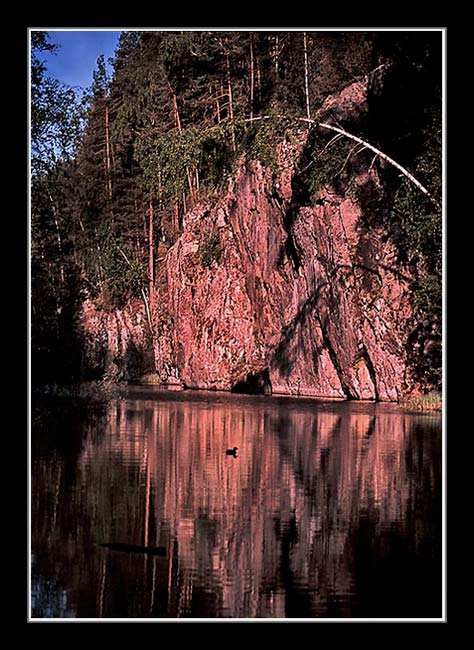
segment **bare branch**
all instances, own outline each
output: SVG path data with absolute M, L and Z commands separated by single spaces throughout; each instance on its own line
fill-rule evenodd
M 373 167 L 378 156 L 379 155 L 375 154 L 372 160 L 368 170 L 368 173 L 370 173 Z
M 147 319 L 150 331 L 153 337 L 154 334 L 151 316 L 150 309 L 149 301 L 147 297 L 146 293 L 143 287 L 141 285 L 140 289 L 145 307 L 147 316 Z M 121 254 L 129 266 L 133 266 L 130 260 L 123 250 L 115 243 L 117 249 Z
M 332 145 L 336 143 L 336 141 L 337 141 L 343 137 L 341 134 L 336 134 L 325 146 L 321 151 L 318 156 L 319 157 L 321 157 L 322 153 Z
M 343 164 L 339 170 L 335 175 L 336 176 L 340 175 L 344 169 L 347 163 L 357 147 L 357 144 L 350 149 L 350 150 Z
M 141 292 L 145 307 L 147 316 L 147 319 L 150 331 L 152 335 L 154 334 L 153 329 L 150 311 L 149 302 L 145 291 L 143 287 L 140 287 Z
M 439 203 L 435 200 L 426 188 L 407 170 L 387 155 L 369 143 L 356 136 L 353 135 L 338 127 L 324 123 L 319 123 L 318 126 L 324 128 L 337 132 L 350 139 L 361 144 L 395 167 L 404 175 L 422 192 L 431 200 L 436 207 L 440 207 Z
M 129 259 L 123 250 L 116 244 L 115 245 L 117 249 L 121 254 L 122 255 L 129 266 L 133 266 L 132 265 Z

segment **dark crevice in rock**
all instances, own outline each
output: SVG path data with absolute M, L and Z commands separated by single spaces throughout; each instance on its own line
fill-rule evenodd
M 261 371 L 255 373 L 251 372 L 242 380 L 235 383 L 231 390 L 232 393 L 253 394 L 257 394 L 272 395 L 272 387 L 268 368 L 266 368 Z
M 324 325 L 318 315 L 317 318 L 321 328 L 321 332 L 324 344 L 334 367 L 337 373 L 344 394 L 348 400 L 359 399 L 359 395 L 352 386 L 349 386 L 344 372 L 340 365 L 337 353 L 334 349 L 330 339 L 325 330 Z
M 295 270 L 299 269 L 301 265 L 300 253 L 298 252 L 298 248 L 293 233 L 293 224 L 296 218 L 299 208 L 298 204 L 287 205 L 285 210 L 285 205 L 280 206 L 283 216 L 283 225 L 287 235 L 287 237 L 282 249 L 280 256 L 280 262 L 284 259 L 285 255 L 293 262 Z
M 376 401 L 379 401 L 379 394 L 377 384 L 377 378 L 374 366 L 366 348 L 364 344 L 362 351 L 362 357 L 364 360 L 371 380 L 374 388 L 374 396 Z

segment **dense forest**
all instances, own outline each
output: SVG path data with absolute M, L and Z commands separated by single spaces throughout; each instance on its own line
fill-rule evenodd
M 137 32 L 121 32 L 109 77 L 103 56 L 98 59 L 92 85 L 80 99 L 73 90 L 48 77 L 41 53 L 54 48 L 46 32 L 31 32 L 31 266 L 32 378 L 35 383 L 77 381 L 85 378 L 82 360 L 81 305 L 87 297 L 103 312 L 120 309 L 133 299 L 142 301 L 151 327 L 156 306 L 158 269 L 182 231 L 186 215 L 201 202 L 217 203 L 242 160 L 256 159 L 277 177 L 279 172 L 278 145 L 308 131 L 304 155 L 299 161 L 299 206 L 314 206 L 321 187 L 332 186 L 345 193 L 358 192 L 368 218 L 383 224 L 397 247 L 400 263 L 410 270 L 413 314 L 406 355 L 416 377 L 427 386 L 439 388 L 441 380 L 441 276 L 442 267 L 441 172 L 441 36 L 439 32 Z M 348 131 L 377 148 L 410 172 L 429 193 L 424 193 L 397 169 L 369 151 L 356 151 L 352 140 L 318 128 L 318 113 L 327 98 L 366 76 L 370 78 L 368 103 L 370 119 L 364 117 Z M 350 159 L 358 157 L 357 165 L 374 166 L 385 189 L 383 206 L 366 189 L 352 186 Z M 210 266 L 221 254 L 219 241 L 209 236 L 200 249 L 202 266 Z M 346 127 L 334 114 L 333 125 Z

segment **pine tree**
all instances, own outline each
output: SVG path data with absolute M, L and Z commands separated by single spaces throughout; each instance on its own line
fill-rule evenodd
M 57 379 L 66 380 L 75 377 L 79 366 L 78 353 L 77 306 L 81 299 L 79 279 L 72 252 L 74 235 L 67 218 L 69 195 L 64 171 L 74 153 L 74 149 L 79 133 L 79 114 L 73 91 L 57 81 L 46 76 L 44 64 L 38 59 L 41 51 L 54 51 L 47 34 L 42 32 L 32 32 L 31 145 L 32 155 L 31 208 L 32 348 L 32 370 L 34 379 L 38 381 Z

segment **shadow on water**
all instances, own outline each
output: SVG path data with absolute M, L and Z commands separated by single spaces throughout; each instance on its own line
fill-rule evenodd
M 162 547 L 142 546 L 133 544 L 119 543 L 110 542 L 106 543 L 99 544 L 100 547 L 108 549 L 112 551 L 124 552 L 129 553 L 139 553 L 152 555 L 165 556 L 166 554 L 166 548 Z
M 408 415 L 389 405 L 370 405 L 199 393 L 171 395 L 156 390 L 153 400 L 136 392 L 125 400 L 111 403 L 104 414 L 64 409 L 62 401 L 43 410 L 32 431 L 32 614 L 36 617 L 194 617 L 265 618 L 362 617 L 438 617 L 441 613 L 441 425 L 439 416 Z M 224 452 L 238 446 L 238 462 Z

